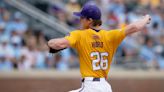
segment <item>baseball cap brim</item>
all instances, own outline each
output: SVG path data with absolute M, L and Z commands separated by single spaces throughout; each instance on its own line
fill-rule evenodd
M 74 15 L 78 17 L 82 17 L 82 16 L 81 12 L 73 12 L 73 16 Z

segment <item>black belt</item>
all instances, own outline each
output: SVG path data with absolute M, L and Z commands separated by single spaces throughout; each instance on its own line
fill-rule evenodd
M 93 81 L 100 81 L 100 78 L 93 78 L 92 82 Z M 83 83 L 85 80 L 85 78 L 83 78 L 82 81 Z

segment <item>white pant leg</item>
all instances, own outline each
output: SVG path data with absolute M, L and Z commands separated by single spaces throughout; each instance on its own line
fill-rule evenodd
M 106 80 L 100 81 L 92 81 L 88 80 L 90 81 L 86 81 L 82 83 L 82 87 L 76 90 L 68 91 L 71 92 L 112 92 L 111 86 Z
M 74 90 L 68 92 L 82 92 L 83 88 L 84 90 L 84 85 L 83 82 L 81 88 Z
M 110 84 L 106 81 L 105 82 L 106 87 L 104 87 L 108 89 L 107 92 L 112 92 L 112 89 Z
M 78 88 L 80 89 L 69 91 L 70 92 L 80 92 L 81 88 Z
M 88 82 L 84 82 L 84 87 L 82 91 L 80 92 L 112 92 L 112 90 L 110 84 L 106 81 L 86 81 Z

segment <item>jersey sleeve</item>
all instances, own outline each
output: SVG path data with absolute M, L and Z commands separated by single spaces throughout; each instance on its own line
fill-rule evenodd
M 70 32 L 67 36 L 64 36 L 66 37 L 64 38 L 68 40 L 70 45 L 72 48 L 76 48 L 77 46 L 77 44 L 80 38 L 80 35 L 78 31 L 74 31 Z
M 113 37 L 111 38 L 113 41 L 112 40 L 114 47 L 118 47 L 118 46 L 123 40 L 126 36 L 125 33 L 125 28 L 121 28 L 123 29 L 112 30 L 109 34 L 108 36 L 109 36 Z

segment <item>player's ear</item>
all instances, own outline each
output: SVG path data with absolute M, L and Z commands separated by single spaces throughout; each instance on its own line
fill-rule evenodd
M 88 19 L 90 24 L 92 24 L 93 20 L 94 19 L 90 18 Z
M 93 22 L 93 19 L 91 18 L 89 18 L 89 21 Z

